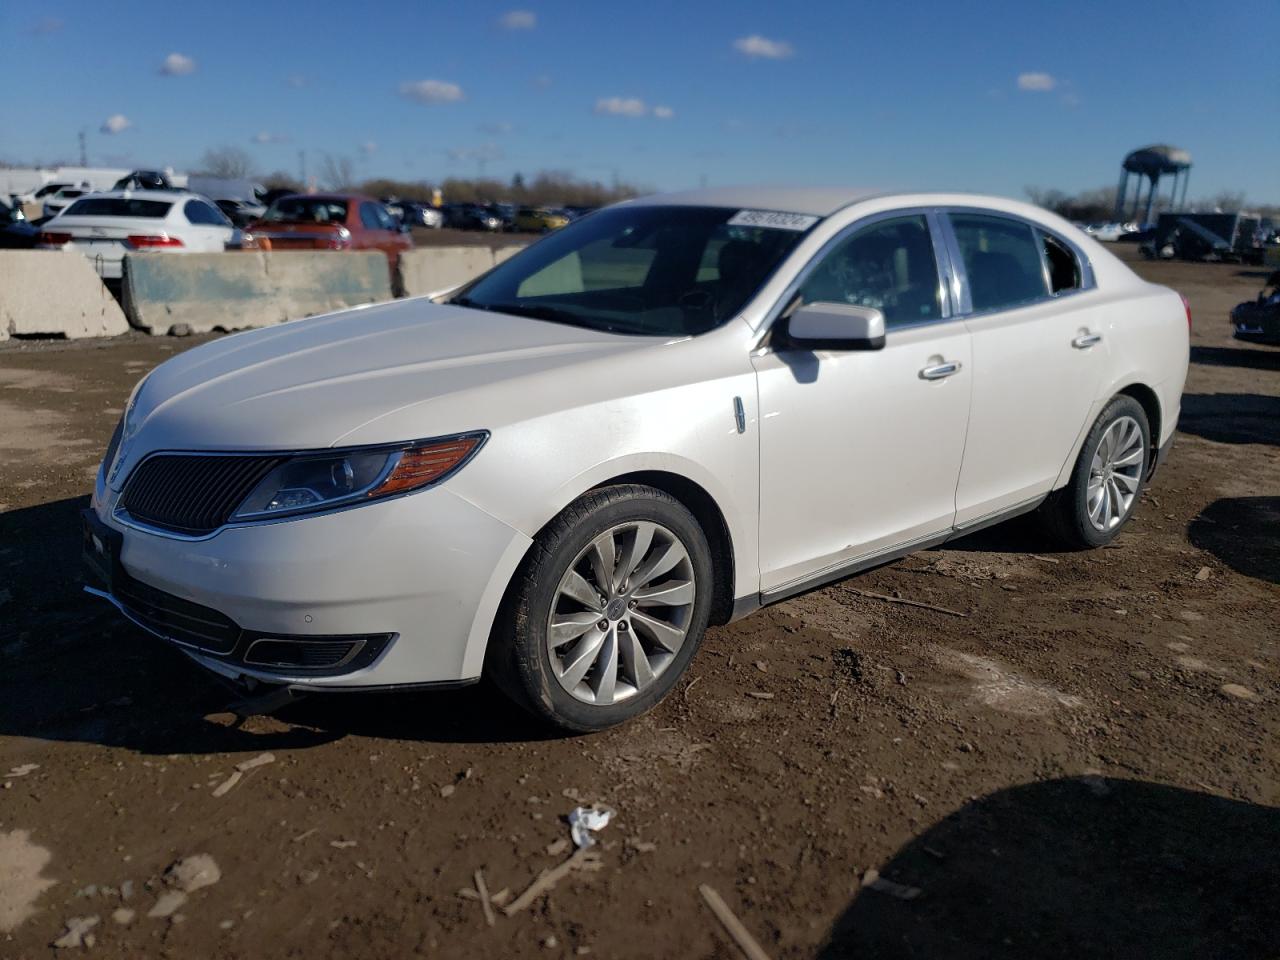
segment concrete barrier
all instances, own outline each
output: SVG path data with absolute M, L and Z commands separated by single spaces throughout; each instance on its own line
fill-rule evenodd
M 129 326 L 116 300 L 104 286 L 90 262 L 78 253 L 57 251 L 1 250 L 0 255 L 0 340 L 23 335 L 64 337 L 70 339 L 119 335 L 128 331 Z
M 488 246 L 463 246 L 447 247 L 442 246 L 413 249 L 400 254 L 399 285 L 405 296 L 417 296 L 439 292 L 463 284 L 494 266 L 494 253 Z
M 127 255 L 124 268 L 124 303 L 130 324 L 155 334 L 165 334 L 177 327 L 186 333 L 259 327 L 391 298 L 391 284 L 385 256 L 379 252 L 304 251 L 270 252 L 243 252 L 173 255 L 149 253 Z

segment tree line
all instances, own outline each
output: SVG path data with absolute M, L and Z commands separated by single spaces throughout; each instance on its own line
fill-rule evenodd
M 540 171 L 527 179 L 518 172 L 508 181 L 490 177 L 447 177 L 440 180 L 402 180 L 389 178 L 357 179 L 351 158 L 325 153 L 320 159 L 315 185 L 324 190 L 361 192 L 372 196 L 427 203 L 432 201 L 435 190 L 439 189 L 445 202 L 506 202 L 535 205 L 600 206 L 636 196 L 649 191 L 640 185 L 616 181 L 610 184 L 581 178 L 567 171 L 556 170 Z M 309 187 L 300 178 L 283 170 L 258 175 L 249 153 L 235 146 L 206 150 L 200 161 L 198 174 L 225 178 L 254 180 L 269 188 L 290 189 L 303 192 Z

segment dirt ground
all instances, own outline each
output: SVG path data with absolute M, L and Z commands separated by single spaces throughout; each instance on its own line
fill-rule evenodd
M 236 726 L 223 687 L 80 591 L 77 522 L 98 459 L 133 382 L 154 364 L 199 341 L 129 337 L 107 343 L 9 343 L 0 353 L 0 957 L 46 957 L 72 921 L 102 957 L 739 957 L 698 888 L 711 885 L 772 957 L 1260 958 L 1280 956 L 1280 350 L 1233 343 L 1226 312 L 1260 286 L 1260 272 L 1232 265 L 1137 264 L 1140 273 L 1189 295 L 1195 315 L 1192 364 L 1177 444 L 1127 529 L 1112 547 L 1089 553 L 1054 552 L 1025 521 L 926 552 L 711 631 L 683 686 L 654 712 L 618 730 L 587 737 L 550 737 L 484 685 L 453 693 L 318 697 Z M 599 868 L 572 871 L 543 898 L 490 926 L 473 891 L 479 869 L 490 893 L 515 895 L 567 857 L 565 816 L 579 801 L 608 803 L 618 815 L 599 835 Z M 162 875 L 178 858 L 209 854 L 221 878 L 180 898 Z M 239 762 L 273 754 L 223 792 Z M 953 612 L 892 603 L 871 594 L 921 601 Z

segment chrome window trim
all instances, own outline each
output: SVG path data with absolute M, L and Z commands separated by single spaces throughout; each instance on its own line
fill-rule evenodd
M 902 330 L 915 329 L 950 322 L 960 317 L 959 311 L 955 307 L 954 295 L 958 289 L 952 254 L 940 234 L 942 208 L 934 206 L 912 206 L 877 212 L 855 220 L 843 227 L 820 247 L 799 270 L 769 310 L 756 332 L 755 349 L 761 347 L 777 321 L 815 269 L 842 243 L 856 233 L 879 222 L 913 216 L 923 216 L 930 234 L 938 280 L 939 307 L 941 316 L 930 320 L 886 326 L 886 335 Z
M 200 542 L 209 540 L 228 529 L 257 527 L 290 522 L 311 517 L 324 516 L 379 503 L 393 501 L 431 489 L 445 482 L 470 463 L 491 438 L 489 430 L 481 429 L 394 443 L 290 450 L 218 451 L 183 450 L 156 450 L 148 453 L 126 473 L 110 505 L 110 517 L 124 527 L 152 535 L 185 542 Z M 422 486 L 389 495 L 354 501 L 345 500 L 328 507 L 311 511 L 293 512 L 278 516 L 228 521 L 210 532 L 198 535 L 187 534 L 151 525 L 132 517 L 121 505 L 121 500 L 130 480 L 138 469 L 151 458 L 159 456 L 183 456 L 222 457 L 271 456 L 293 459 L 310 456 L 320 457 L 353 452 L 394 451 L 431 443 L 442 443 L 479 437 L 479 442 L 461 461 L 440 478 Z M 386 469 L 382 478 L 391 471 Z
M 960 288 L 961 318 L 978 318 L 1058 301 L 1097 289 L 1096 277 L 1089 257 L 1079 244 L 1055 230 L 1037 221 L 1021 215 L 984 207 L 950 206 L 938 208 L 940 226 L 944 232 L 955 269 L 955 276 Z M 1045 295 L 1039 298 L 988 310 L 974 311 L 965 264 L 950 217 L 955 214 L 970 214 L 1012 221 L 1030 227 L 1038 241 L 1040 234 L 1051 237 L 1060 243 L 1075 256 L 1080 273 L 1081 282 L 1079 287 L 1055 294 L 1050 292 L 1051 285 L 1042 243 L 1037 242 L 1037 250 L 1045 281 Z

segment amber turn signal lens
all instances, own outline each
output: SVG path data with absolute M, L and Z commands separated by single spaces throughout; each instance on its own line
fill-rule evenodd
M 404 451 L 399 461 L 384 481 L 368 493 L 368 497 L 381 497 L 427 485 L 444 476 L 468 458 L 481 442 L 482 437 L 467 437 L 410 448 Z

